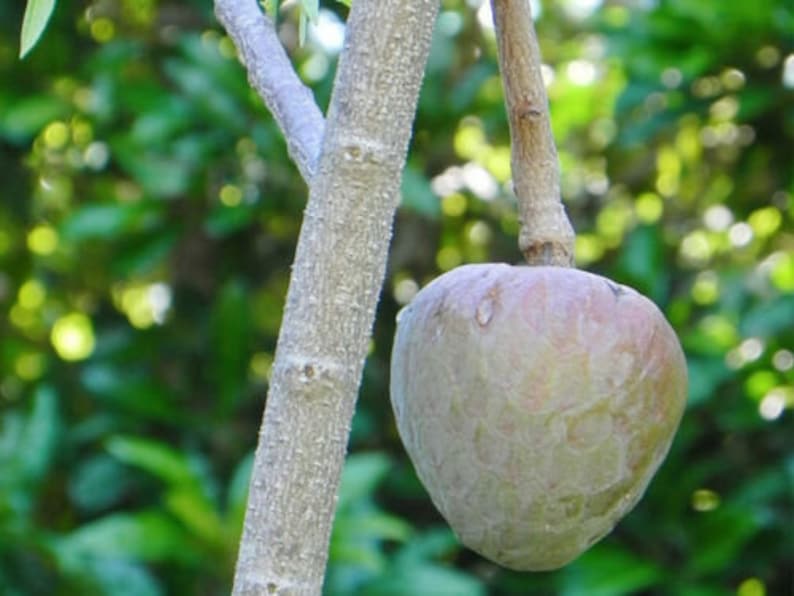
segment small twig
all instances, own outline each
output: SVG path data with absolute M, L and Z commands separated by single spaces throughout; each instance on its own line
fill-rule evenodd
M 248 72 L 248 81 L 263 99 L 284 134 L 290 155 L 307 183 L 311 181 L 317 165 L 324 133 L 324 118 L 314 99 L 312 92 L 300 81 L 278 37 L 272 20 L 260 10 L 256 0 L 215 0 L 215 14 L 236 45 L 242 61 Z
M 540 69 L 541 56 L 532 21 L 529 0 L 491 0 L 498 47 L 499 60 L 511 137 L 511 164 L 514 188 L 518 200 L 520 220 L 519 247 L 530 265 L 573 266 L 574 232 L 560 199 L 560 177 L 557 153 L 551 129 L 547 97 Z

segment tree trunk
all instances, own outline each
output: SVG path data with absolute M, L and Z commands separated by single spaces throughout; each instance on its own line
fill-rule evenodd
M 374 318 L 375 309 L 384 274 L 394 212 L 399 200 L 400 181 L 437 8 L 437 0 L 354 0 L 348 20 L 346 44 L 340 59 L 319 161 L 310 182 L 310 192 L 297 249 L 250 486 L 249 499 L 234 583 L 234 595 L 285 594 L 320 594 L 322 586 L 338 485 L 347 445 L 349 430 Z

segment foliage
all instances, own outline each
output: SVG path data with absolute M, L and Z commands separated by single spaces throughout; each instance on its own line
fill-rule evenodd
M 794 457 L 790 442 L 794 396 L 794 171 L 789 164 L 794 128 L 794 8 L 784 0 L 753 2 L 547 2 L 539 20 L 567 204 L 576 226 L 579 265 L 639 288 L 664 309 L 686 347 L 691 377 L 690 405 L 670 456 L 637 509 L 604 541 L 564 570 L 541 574 L 509 573 L 461 548 L 433 508 L 405 458 L 388 405 L 388 361 L 397 309 L 425 282 L 462 262 L 517 261 L 515 204 L 509 193 L 509 148 L 493 39 L 477 1 L 444 0 L 421 102 L 389 267 L 353 430 L 334 534 L 326 589 L 329 594 L 684 594 L 783 594 L 791 584 Z M 23 3 L 0 2 L 0 309 L 0 591 L 4 594 L 228 594 L 254 447 L 305 193 L 273 122 L 249 87 L 229 41 L 214 22 L 208 0 L 170 4 L 153 0 L 97 0 L 88 4 L 59 2 L 45 36 L 22 63 L 17 58 Z M 299 17 L 287 10 L 279 25 L 300 72 L 326 105 L 346 7 L 328 1 L 298 48 Z

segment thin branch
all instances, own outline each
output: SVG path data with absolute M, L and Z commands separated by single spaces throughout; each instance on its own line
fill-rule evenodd
M 324 119 L 311 91 L 300 81 L 278 37 L 272 20 L 260 10 L 256 0 L 215 0 L 215 14 L 236 45 L 242 61 L 247 69 L 249 82 L 263 99 L 284 134 L 290 155 L 307 183 L 311 181 L 316 169 L 324 132 Z
M 519 247 L 530 265 L 573 266 L 574 232 L 560 199 L 560 177 L 557 153 L 551 129 L 547 96 L 540 68 L 541 56 L 531 16 L 529 0 L 491 0 L 498 47 L 499 60 L 511 137 L 511 163 L 514 188 L 518 200 L 521 225 L 519 236 Z

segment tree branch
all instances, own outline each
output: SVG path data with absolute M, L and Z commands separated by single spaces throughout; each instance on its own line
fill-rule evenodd
M 499 60 L 511 137 L 511 164 L 514 188 L 518 200 L 520 221 L 519 246 L 529 265 L 573 266 L 574 232 L 561 201 L 558 157 L 551 129 L 547 97 L 540 69 L 541 56 L 531 16 L 529 0 L 491 0 L 498 47 Z
M 299 79 L 278 37 L 272 20 L 260 10 L 256 0 L 215 0 L 215 14 L 234 42 L 244 65 L 247 69 L 249 82 L 264 100 L 285 137 L 290 155 L 308 184 L 315 172 L 324 132 L 324 120 L 311 91 Z
M 344 459 L 352 416 L 385 269 L 394 213 L 399 202 L 401 177 L 438 4 L 437 0 L 355 0 L 348 18 L 345 48 L 339 62 L 318 169 L 311 179 L 309 198 L 299 240 L 274 362 L 265 415 L 256 452 L 233 592 L 236 596 L 270 594 L 321 594 L 338 485 Z

